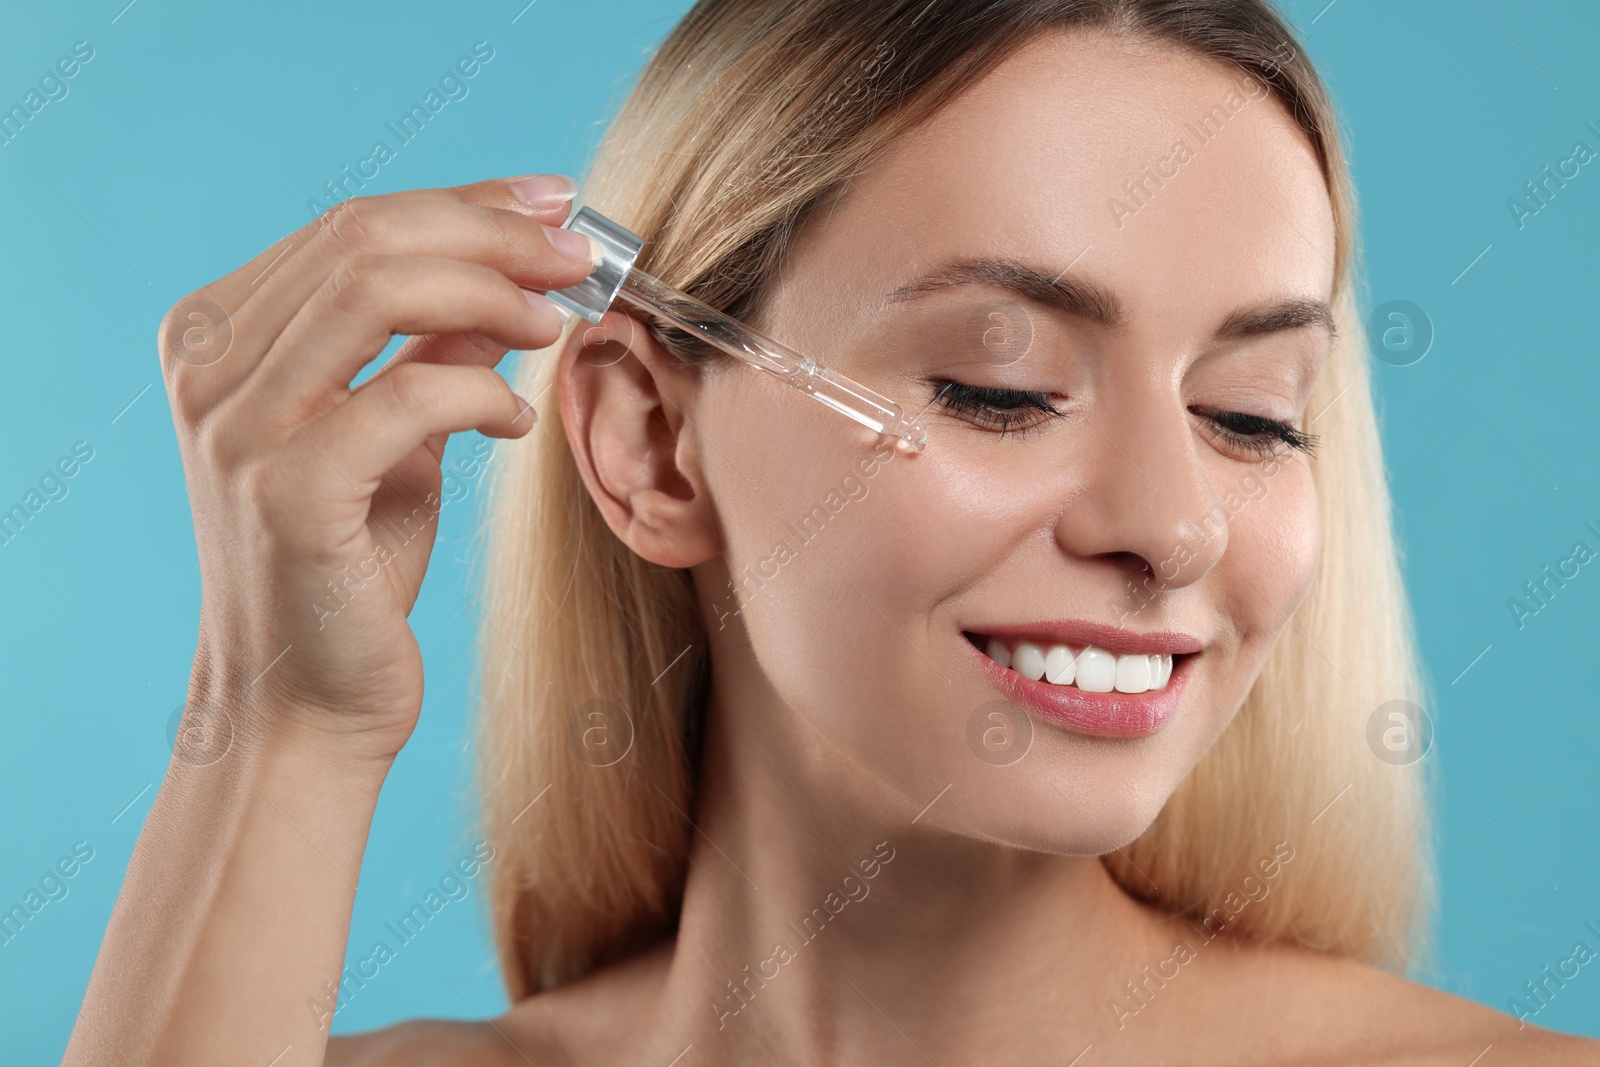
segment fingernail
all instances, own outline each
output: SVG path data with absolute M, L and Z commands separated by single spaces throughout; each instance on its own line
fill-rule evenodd
M 597 266 L 602 262 L 604 255 L 604 248 L 596 239 L 588 235 L 566 229 L 546 225 L 545 230 L 552 247 L 560 254 L 571 259 L 589 262 Z
M 519 414 L 513 421 L 514 425 L 527 418 L 534 423 L 538 421 L 536 412 L 528 400 L 523 397 L 520 394 L 512 393 L 519 406 Z
M 571 313 L 542 294 L 534 291 L 523 289 L 522 294 L 530 306 L 537 314 L 561 328 L 565 327 L 572 319 Z
M 574 198 L 578 188 L 575 180 L 565 175 L 535 175 L 514 181 L 510 185 L 510 189 L 519 200 L 533 207 L 546 208 L 557 206 Z

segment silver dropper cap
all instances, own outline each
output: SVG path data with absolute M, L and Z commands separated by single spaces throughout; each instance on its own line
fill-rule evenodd
M 601 262 L 586 279 L 571 287 L 547 292 L 546 296 L 553 302 L 595 324 L 600 322 L 605 312 L 611 307 L 643 245 L 642 237 L 586 206 L 568 218 L 562 227 L 594 238 L 601 244 L 604 254 Z

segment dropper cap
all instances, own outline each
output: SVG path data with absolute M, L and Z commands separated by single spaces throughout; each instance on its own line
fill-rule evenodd
M 644 244 L 643 238 L 610 219 L 585 206 L 567 219 L 562 228 L 590 236 L 599 242 L 603 250 L 603 258 L 588 277 L 574 286 L 547 292 L 546 296 L 553 302 L 597 325 L 615 299 Z

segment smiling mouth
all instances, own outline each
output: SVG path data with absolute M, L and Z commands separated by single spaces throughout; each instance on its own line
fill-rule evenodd
M 1115 653 L 1091 644 L 1077 644 L 987 635 L 963 630 L 963 635 L 977 650 L 1000 666 L 1028 680 L 1087 693 L 1115 693 L 1131 695 L 1164 690 L 1170 681 L 1175 668 L 1192 655 L 1181 653 Z

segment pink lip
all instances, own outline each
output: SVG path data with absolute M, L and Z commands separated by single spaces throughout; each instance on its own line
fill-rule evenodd
M 1060 685 L 1029 679 L 991 659 L 970 641 L 963 639 L 983 670 L 1002 693 L 1037 716 L 1075 733 L 1104 737 L 1140 737 L 1154 734 L 1171 718 L 1177 707 L 1186 684 L 1192 655 L 1175 658 L 1171 677 L 1165 687 L 1140 694 L 1086 692 L 1069 685 Z
M 1204 647 L 1201 641 L 1187 634 L 1175 632 L 1155 632 L 1141 633 L 1086 620 L 1058 620 L 1035 623 L 992 626 L 962 626 L 967 632 L 1000 638 L 1010 643 L 1020 640 L 1031 640 L 1042 644 L 1055 642 L 1080 646 L 1091 645 L 1116 654 L 1168 653 L 1179 654 L 1200 652 Z

